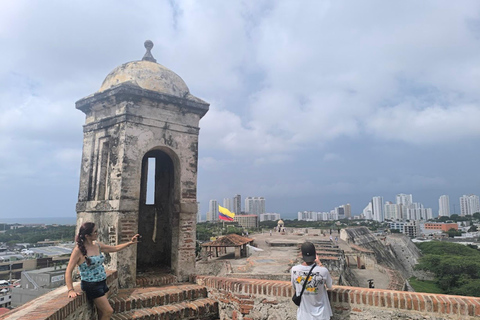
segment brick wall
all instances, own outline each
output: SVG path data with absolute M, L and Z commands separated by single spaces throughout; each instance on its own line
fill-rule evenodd
M 432 294 L 341 286 L 335 286 L 329 293 L 329 297 L 334 314 L 333 320 L 367 320 L 371 319 L 382 320 L 401 320 L 405 319 L 424 320 L 471 320 L 480 318 L 480 298 Z M 209 276 L 198 276 L 193 280 L 207 288 L 209 297 L 219 302 L 220 319 L 247 320 L 295 320 L 297 308 L 291 300 L 293 290 L 289 281 L 284 281 L 249 279 L 239 279 Z M 20 307 L 0 316 L 0 320 L 81 320 L 93 318 L 93 308 L 83 294 L 74 299 L 68 299 L 67 294 L 67 288 L 63 286 Z M 118 289 L 117 271 L 108 271 L 107 281 L 112 293 L 116 293 Z M 80 292 L 79 283 L 75 283 L 75 289 Z
M 0 320 L 77 320 L 94 319 L 94 313 L 93 304 L 88 301 L 84 293 L 73 299 L 67 297 L 67 286 L 63 286 L 24 304 L 24 305 L 0 316 Z M 111 294 L 116 294 L 118 290 L 117 272 L 107 270 L 107 285 L 109 286 Z M 75 291 L 82 292 L 80 288 L 80 282 L 74 283 Z
M 333 320 L 344 319 L 353 319 L 364 320 L 368 319 L 385 320 L 398 319 L 461 320 L 467 320 L 480 319 L 480 298 L 446 295 L 419 293 L 341 286 L 335 286 L 329 293 L 329 297 L 334 314 Z M 270 320 L 283 319 L 296 319 L 296 307 L 291 300 L 293 293 L 292 285 L 286 281 L 223 278 L 210 276 L 197 276 L 195 280 L 198 284 L 206 286 L 209 292 L 209 297 L 218 300 L 221 319 L 236 319 L 241 320 L 266 319 Z

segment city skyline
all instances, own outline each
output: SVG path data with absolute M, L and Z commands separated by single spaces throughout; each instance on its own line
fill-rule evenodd
M 373 196 L 382 196 L 385 201 L 395 202 L 395 195 L 403 192 L 414 195 L 417 200 L 438 215 L 438 200 L 441 195 L 450 195 L 451 213 L 460 213 L 459 198 L 464 195 L 480 194 L 478 162 L 479 155 L 480 81 L 480 28 L 480 3 L 476 1 L 449 2 L 423 1 L 421 6 L 414 0 L 398 2 L 305 1 L 300 7 L 296 2 L 281 1 L 229 2 L 210 1 L 200 2 L 146 1 L 131 3 L 114 1 L 66 3 L 54 0 L 47 2 L 10 1 L 0 3 L 0 43 L 2 47 L 0 71 L 0 217 L 76 217 L 85 115 L 75 108 L 75 102 L 98 91 L 107 75 L 119 65 L 142 58 L 145 53 L 144 41 L 148 39 L 155 43 L 151 53 L 158 62 L 182 78 L 193 95 L 209 103 L 210 110 L 200 122 L 197 174 L 196 197 L 203 215 L 207 212 L 210 198 L 220 201 L 235 194 L 264 196 L 268 203 L 265 211 L 293 216 L 303 210 L 329 210 L 350 202 L 353 214 L 360 213 Z
M 445 202 L 449 204 L 450 208 L 448 216 L 455 214 L 461 215 L 460 204 L 461 198 L 467 196 L 465 195 L 459 196 L 458 204 L 454 203 L 451 203 L 449 195 L 440 195 L 437 199 L 437 206 L 430 207 L 424 204 L 425 203 L 417 200 L 413 194 L 399 193 L 388 199 L 393 199 L 396 201 L 385 200 L 383 196 L 372 196 L 367 203 L 367 207 L 370 207 L 372 211 L 367 217 L 367 219 L 377 220 L 374 215 L 375 208 L 380 208 L 380 213 L 382 217 L 381 221 L 388 219 L 387 216 L 393 215 L 397 216 L 401 215 L 401 210 L 393 206 L 388 208 L 386 206 L 390 204 L 395 205 L 399 204 L 408 205 L 414 205 L 413 212 L 416 210 L 430 209 L 432 217 L 439 217 L 442 197 L 447 197 Z M 294 212 L 282 212 L 267 210 L 267 206 L 265 204 L 265 213 L 280 213 L 283 219 L 297 219 L 299 212 L 326 212 L 335 211 L 340 208 L 348 208 L 346 211 L 350 212 L 352 217 L 364 214 L 365 216 L 365 209 L 356 211 L 352 209 L 352 205 L 348 203 L 346 204 L 338 204 L 333 208 L 318 208 L 308 209 L 300 208 Z M 480 211 L 480 207 L 479 196 L 472 194 L 467 195 L 477 197 L 472 200 Z M 241 195 L 237 194 L 232 198 L 222 198 L 224 202 L 228 199 L 233 203 L 235 197 L 241 197 Z M 269 203 L 262 197 L 265 203 Z M 245 214 L 249 214 L 245 211 L 241 210 Z M 207 217 L 208 211 L 204 213 Z M 255 197 L 246 197 L 249 198 L 257 198 Z M 209 200 L 211 202 L 217 200 Z M 457 208 L 454 213 L 455 206 Z

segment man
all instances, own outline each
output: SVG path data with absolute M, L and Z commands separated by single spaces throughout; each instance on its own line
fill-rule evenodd
M 304 242 L 301 247 L 302 255 L 304 263 L 293 267 L 291 270 L 291 280 L 293 287 L 296 291 L 297 297 L 301 293 L 303 285 L 306 280 L 307 284 L 302 296 L 300 305 L 297 311 L 297 320 L 329 320 L 332 315 L 332 312 L 328 298 L 326 287 L 332 289 L 332 279 L 327 269 L 321 263 L 316 253 L 315 246 L 310 242 Z M 316 263 L 308 279 L 306 278 L 314 263 Z

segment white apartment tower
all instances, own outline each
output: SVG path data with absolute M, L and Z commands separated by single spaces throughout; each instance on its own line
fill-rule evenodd
M 298 220 L 301 221 L 317 221 L 318 219 L 318 214 L 317 212 L 309 211 L 305 211 L 301 212 L 298 212 L 297 217 Z
M 238 194 L 234 196 L 233 201 L 233 208 L 232 208 L 234 213 L 237 214 L 241 214 L 241 196 L 242 195 Z
M 399 205 L 400 211 L 400 213 L 402 217 L 402 219 L 409 219 L 411 218 L 407 217 L 407 210 L 413 202 L 413 198 L 412 194 L 397 194 L 396 197 L 396 204 Z
M 265 198 L 263 197 L 247 197 L 245 200 L 245 212 L 246 214 L 250 214 L 259 215 L 265 213 Z
M 383 213 L 384 206 L 383 201 L 383 197 L 379 196 L 376 196 L 372 198 L 372 219 L 381 222 L 385 221 L 384 220 L 384 211 Z
M 233 211 L 234 213 L 232 206 L 233 208 L 232 203 L 232 199 L 230 198 L 224 198 L 223 201 L 223 207 L 228 209 L 228 210 L 232 212 Z
M 480 212 L 480 205 L 479 196 L 471 194 L 472 195 L 463 195 L 460 199 L 460 204 L 461 216 L 469 215 L 473 215 L 473 213 Z
M 200 202 L 197 202 L 197 223 L 202 222 L 202 220 L 200 208 Z
M 399 204 L 406 206 L 407 206 L 413 203 L 413 198 L 412 194 L 397 194 L 396 197 L 396 203 Z
M 213 222 L 217 222 L 219 220 L 218 217 L 218 204 L 217 200 L 210 200 L 209 203 L 209 209 L 207 213 L 207 221 Z
M 401 205 L 393 203 L 389 201 L 386 201 L 384 207 L 384 219 L 393 220 L 391 221 L 400 220 L 402 219 L 401 213 L 400 206 Z
M 374 219 L 373 218 L 372 212 L 373 214 L 373 208 L 371 200 L 365 208 L 364 207 L 362 214 L 363 212 L 364 219 L 370 220 Z
M 449 196 L 447 195 L 441 195 L 439 199 L 439 217 L 444 216 L 450 217 L 450 211 Z
M 280 220 L 281 218 L 279 213 L 264 213 L 259 215 L 260 222 L 265 221 L 273 221 Z

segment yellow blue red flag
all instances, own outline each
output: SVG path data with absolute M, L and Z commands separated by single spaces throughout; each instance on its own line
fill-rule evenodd
M 220 205 L 218 209 L 219 213 L 219 219 L 221 220 L 230 221 L 234 221 L 234 219 L 235 213 L 230 212 L 228 209 L 221 206 Z

